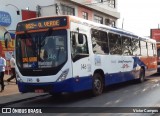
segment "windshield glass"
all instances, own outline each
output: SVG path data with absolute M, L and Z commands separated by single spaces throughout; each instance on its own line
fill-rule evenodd
M 26 33 L 18 35 L 17 34 L 16 41 L 16 59 L 18 67 L 24 68 L 27 69 L 41 69 L 52 68 L 57 67 L 65 63 L 67 59 L 67 36 L 67 31 L 65 30 L 59 30 L 55 31 L 51 30 L 46 31 L 48 32 L 29 33 Z

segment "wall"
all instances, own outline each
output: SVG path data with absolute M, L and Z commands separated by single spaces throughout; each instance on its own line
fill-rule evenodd
M 17 23 L 20 21 L 22 21 L 22 12 L 20 12 L 20 15 L 17 15 L 17 7 L 20 11 L 22 10 L 26 10 L 27 7 L 29 7 L 29 10 L 34 11 L 36 11 L 36 6 L 39 5 L 43 6 L 53 4 L 54 2 L 54 0 L 35 0 L 31 1 L 25 0 L 0 0 L 0 11 L 5 11 L 9 13 L 11 15 L 12 19 L 12 24 L 10 26 L 4 27 L 8 30 L 15 30 L 16 28 Z M 5 6 L 8 4 L 13 4 L 11 5 Z
M 93 21 L 93 12 L 92 11 L 82 7 L 78 7 L 78 17 L 81 17 L 82 19 L 82 12 L 84 12 L 88 13 L 88 20 Z
M 54 0 L 31 0 L 33 1 L 25 0 L 0 0 L 0 11 L 4 11 L 8 13 L 11 17 L 11 24 L 8 26 L 3 26 L 3 28 L 7 31 L 14 33 L 16 29 L 16 26 L 18 22 L 22 21 L 22 19 L 26 19 L 28 18 L 35 17 L 36 13 L 35 10 L 36 12 L 36 6 L 39 5 L 43 6 L 44 5 L 49 5 L 54 3 Z M 8 48 L 5 48 L 5 44 L 3 40 L 4 40 L 4 32 L 1 31 L 0 34 L 2 35 L 0 42 L 0 51 L 7 61 L 7 65 L 6 69 L 9 73 L 9 60 L 14 51 L 14 40 L 11 40 L 8 45 Z M 20 12 L 20 15 L 17 15 L 17 10 L 21 11 Z M 28 6 L 29 10 L 27 12 L 26 9 Z M 2 26 L 1 24 L 0 26 Z

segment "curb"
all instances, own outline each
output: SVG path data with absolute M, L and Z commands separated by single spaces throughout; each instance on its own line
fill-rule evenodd
M 0 107 L 5 107 L 13 104 L 18 103 L 25 101 L 31 100 L 35 99 L 39 97 L 44 97 L 50 94 L 44 93 L 42 95 L 38 94 L 40 95 L 32 95 L 32 93 L 25 93 L 20 95 L 18 94 L 17 94 L 10 96 L 4 96 L 0 97 L 0 99 L 4 101 L 4 102 L 0 104 Z M 13 96 L 14 99 L 14 97 L 17 98 L 11 101 L 10 98 L 11 100 Z

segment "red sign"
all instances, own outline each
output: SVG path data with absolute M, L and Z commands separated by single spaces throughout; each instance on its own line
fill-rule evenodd
M 157 40 L 155 41 L 160 42 L 160 29 L 151 29 L 151 38 Z
M 36 18 L 36 11 L 24 10 L 22 10 L 22 20 L 24 20 L 32 18 Z

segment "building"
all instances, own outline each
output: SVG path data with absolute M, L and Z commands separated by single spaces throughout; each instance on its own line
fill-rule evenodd
M 37 16 L 36 7 L 37 9 L 37 4 L 42 5 L 46 5 L 51 4 L 55 1 L 53 0 L 34 0 L 31 2 L 27 0 L 23 0 L 23 3 L 22 0 L 0 0 L 0 51 L 7 61 L 7 65 L 6 69 L 7 69 L 9 73 L 9 61 L 11 57 L 14 52 L 15 44 L 14 46 L 14 41 L 16 26 L 18 22 L 27 19 L 32 18 Z M 9 41 L 7 46 L 9 46 L 6 48 L 5 40 Z
M 116 26 L 116 22 L 120 17 L 120 13 L 117 12 L 117 0 L 34 0 L 31 2 L 27 0 L 23 0 L 23 2 L 20 0 L 0 0 L 0 24 L 1 28 L 2 26 L 8 31 L 12 33 L 15 31 L 17 23 L 20 21 L 31 18 L 43 16 L 63 15 L 72 15 L 76 16 L 100 23 L 113 26 Z M 1 20 L 5 18 L 8 22 L 5 23 Z M 0 37 L 0 41 L 2 39 L 1 35 Z
M 117 0 L 33 0 L 32 2 L 27 0 L 0 0 L 0 50 L 6 59 L 7 61 L 7 66 L 9 66 L 9 59 L 10 59 L 15 47 L 14 42 L 14 37 L 17 23 L 20 21 L 25 20 L 31 18 L 47 16 L 62 15 L 72 15 L 80 17 L 89 20 L 99 23 L 111 26 L 116 26 L 117 24 L 117 19 L 119 19 L 120 15 L 121 14 L 117 12 Z M 7 48 L 4 40 L 10 41 Z
M 42 6 L 38 5 L 38 16 L 45 16 L 62 15 L 72 15 L 83 18 L 89 20 L 99 23 L 111 26 L 116 26 L 117 24 L 117 19 L 121 18 L 120 17 L 120 13 L 117 10 L 117 0 L 54 0 L 56 1 L 52 4 L 46 6 L 44 5 Z

